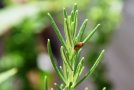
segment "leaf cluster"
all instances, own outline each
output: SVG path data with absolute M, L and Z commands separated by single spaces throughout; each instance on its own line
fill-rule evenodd
M 78 30 L 78 13 L 77 4 L 74 4 L 73 10 L 71 11 L 71 15 L 68 15 L 66 10 L 64 9 L 63 8 L 64 22 L 64 27 L 65 41 L 64 39 L 60 32 L 60 31 L 54 20 L 50 14 L 49 12 L 48 15 L 48 16 L 51 22 L 52 26 L 53 27 L 56 34 L 62 46 L 61 46 L 60 50 L 63 62 L 62 66 L 60 66 L 58 67 L 55 61 L 56 61 L 52 53 L 51 44 L 49 38 L 48 41 L 47 46 L 51 61 L 54 68 L 59 77 L 62 81 L 62 84 L 60 85 L 59 86 L 56 82 L 55 84 L 56 90 L 75 90 L 78 85 L 79 85 L 92 74 L 97 66 L 101 60 L 102 56 L 103 58 L 104 50 L 102 50 L 102 51 L 94 64 L 85 75 L 81 78 L 80 77 L 83 72 L 84 68 L 84 57 L 81 58 L 80 55 L 83 47 L 85 43 L 89 42 L 88 41 L 93 35 L 96 31 L 100 24 L 99 24 L 83 39 L 82 39 L 84 31 L 85 31 L 88 19 L 85 19 L 80 28 L 80 30 Z M 48 90 L 47 81 L 47 77 L 45 77 L 45 80 L 46 84 L 45 89 Z M 53 90 L 53 89 L 54 88 L 50 89 Z M 87 88 L 84 89 L 87 90 Z

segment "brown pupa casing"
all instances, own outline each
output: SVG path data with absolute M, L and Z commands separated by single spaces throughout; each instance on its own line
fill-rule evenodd
M 82 42 L 78 42 L 74 47 L 74 48 L 76 51 L 83 47 L 84 43 Z

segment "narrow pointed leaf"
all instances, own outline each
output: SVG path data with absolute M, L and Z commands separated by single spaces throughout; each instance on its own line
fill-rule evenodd
M 71 21 L 73 22 L 75 18 L 74 16 L 74 12 L 72 10 L 71 15 Z
M 76 35 L 78 24 L 78 10 L 76 10 L 75 13 L 74 18 L 75 18 L 74 22 L 75 24 L 74 29 L 75 27 L 74 31 L 75 29 L 74 34 L 73 36 L 75 37 Z
M 84 57 L 82 57 L 76 69 L 77 69 L 75 75 L 75 80 L 77 81 L 80 75 L 81 71 L 84 66 Z
M 87 78 L 89 77 L 87 76 L 90 76 L 94 71 L 100 62 L 104 54 L 104 50 L 103 49 L 98 58 L 92 67 L 86 75 L 75 85 L 75 87 L 79 85 L 81 83 Z
M 62 66 L 59 66 L 59 70 L 62 75 L 63 76 L 64 76 Z
M 56 72 L 62 81 L 65 83 L 65 81 L 57 66 L 55 62 L 54 56 L 53 56 L 50 43 L 50 40 L 48 39 L 47 45 L 49 56 L 50 56 L 51 62 Z
M 63 48 L 64 50 L 63 46 L 61 46 L 61 50 L 60 48 L 62 58 L 67 64 L 72 71 L 73 71 L 73 69 L 70 63 L 67 59 L 67 57 L 65 57 L 65 54 Z
M 45 90 L 48 90 L 48 86 L 47 77 L 46 75 L 44 79 L 45 79 Z
M 77 3 L 75 3 L 73 9 L 74 13 L 77 9 Z
M 80 28 L 79 32 L 77 36 L 78 42 L 80 42 L 84 33 L 87 23 L 88 19 L 85 19 L 81 27 Z
M 67 49 L 65 43 L 64 39 L 60 32 L 60 30 L 59 30 L 57 25 L 56 24 L 54 20 L 50 14 L 49 12 L 48 14 L 49 18 L 51 22 L 52 26 L 53 27 L 56 34 L 62 45 Z
M 74 22 L 71 22 L 71 29 L 72 37 L 73 37 L 75 29 L 75 26 L 74 28 L 75 24 Z
M 72 39 L 71 41 L 72 37 L 71 39 L 71 33 L 69 23 L 69 17 L 68 15 L 68 19 L 64 19 L 66 24 L 67 32 L 68 37 L 67 35 L 70 45 L 72 45 Z
M 64 18 L 67 18 L 67 12 L 65 8 L 64 7 L 63 12 Z
M 89 35 L 85 38 L 83 42 L 86 43 L 93 35 L 97 30 L 97 28 L 101 25 L 99 24 L 98 24 Z
M 75 52 L 77 53 L 76 56 L 74 67 L 74 73 L 76 73 L 77 67 L 79 62 L 81 50 L 77 51 L 79 52 Z

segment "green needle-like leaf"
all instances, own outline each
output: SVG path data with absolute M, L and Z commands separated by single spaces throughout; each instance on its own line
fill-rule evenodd
M 74 73 L 76 73 L 77 68 L 79 61 L 80 57 L 81 49 L 77 52 L 76 53 L 76 57 L 74 65 Z
M 65 31 L 66 38 L 68 41 L 70 46 L 71 44 L 72 46 L 71 38 L 71 34 L 69 30 L 70 30 L 69 27 L 68 21 L 67 18 L 64 18 L 64 30 L 65 28 L 64 32 Z M 66 44 L 66 46 L 67 46 L 67 45 Z
M 65 58 L 64 48 L 65 47 L 61 46 L 61 50 L 60 48 L 62 58 L 64 61 L 65 62 L 66 62 L 70 69 L 73 71 L 73 69 L 68 59 L 67 58 L 66 56 Z
M 71 20 L 73 23 L 74 19 L 74 12 L 72 10 L 71 15 Z
M 64 7 L 63 12 L 64 18 L 67 18 L 67 12 L 65 8 Z
M 75 23 L 73 22 L 71 22 L 71 28 L 72 38 L 75 38 L 73 37 L 75 28 Z
M 62 45 L 67 49 L 65 43 L 63 36 L 61 34 L 59 29 L 58 28 L 58 27 L 50 14 L 49 12 L 48 14 L 49 18 L 53 27 L 56 34 Z
M 74 19 L 75 17 L 74 24 L 75 22 L 74 29 L 75 27 L 74 32 L 74 38 L 76 35 L 78 24 L 78 19 L 77 21 L 78 17 L 78 10 L 76 10 L 75 12 Z
M 79 85 L 81 83 L 87 78 L 89 77 L 87 76 L 90 76 L 94 71 L 100 62 L 104 54 L 104 50 L 103 49 L 95 63 L 86 75 L 75 85 L 75 87 Z
M 55 62 L 54 56 L 53 56 L 50 43 L 50 40 L 48 38 L 47 46 L 49 55 L 53 66 L 56 72 L 62 81 L 65 83 L 64 77 L 63 77 L 58 68 Z
M 73 9 L 74 13 L 78 8 L 77 7 L 77 3 L 75 3 Z
M 64 76 L 62 66 L 59 66 L 59 70 L 62 75 L 63 76 Z
M 75 73 L 75 80 L 77 81 L 80 75 L 80 73 L 81 73 L 84 66 L 84 57 L 82 57 L 77 67 L 77 69 Z
M 71 30 L 70 25 L 69 21 L 70 23 L 70 18 L 72 17 L 68 16 L 68 19 L 65 19 L 67 31 L 67 33 L 70 45 L 73 45 L 73 43 L 71 39 L 72 39 L 71 36 L 72 38 L 71 32 L 70 28 Z
M 97 29 L 100 25 L 99 23 L 88 36 L 84 39 L 83 43 L 86 43 L 93 35 L 97 30 Z
M 47 77 L 46 75 L 44 79 L 45 79 L 45 90 L 48 90 L 48 86 Z
M 88 19 L 85 19 L 81 27 L 80 28 L 79 32 L 76 38 L 79 39 L 76 41 L 80 42 L 84 33 L 87 23 Z

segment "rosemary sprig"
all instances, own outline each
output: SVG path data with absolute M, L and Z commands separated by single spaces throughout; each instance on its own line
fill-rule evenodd
M 86 79 L 93 73 L 100 62 L 104 54 L 104 50 L 102 50 L 102 51 L 94 64 L 84 77 L 81 80 L 80 77 L 81 76 L 83 69 L 84 71 L 84 58 L 83 56 L 80 60 L 80 53 L 82 50 L 82 48 L 87 41 L 93 36 L 97 29 L 100 25 L 100 24 L 97 25 L 87 37 L 83 40 L 82 39 L 83 34 L 86 28 L 87 23 L 88 19 L 85 19 L 79 31 L 77 31 L 78 21 L 78 15 L 77 4 L 74 4 L 73 11 L 72 9 L 71 15 L 67 15 L 67 11 L 64 9 L 63 8 L 64 22 L 64 26 L 65 40 L 64 40 L 62 35 L 61 35 L 60 31 L 57 26 L 54 20 L 50 14 L 49 12 L 48 15 L 48 16 L 50 20 L 56 34 L 58 38 L 62 45 L 60 50 L 63 62 L 63 66 L 58 67 L 53 56 L 50 43 L 50 41 L 48 38 L 48 43 L 47 45 L 48 49 L 48 53 L 49 53 L 52 64 L 56 72 L 61 80 L 62 80 L 63 84 L 61 84 L 61 86 L 56 83 L 55 82 L 56 90 L 75 90 L 77 86 L 83 82 Z M 85 88 L 85 90 L 88 90 L 88 88 Z M 78 34 L 75 33 L 78 32 Z M 46 89 L 47 90 L 47 86 Z M 105 88 L 103 89 L 105 90 Z

